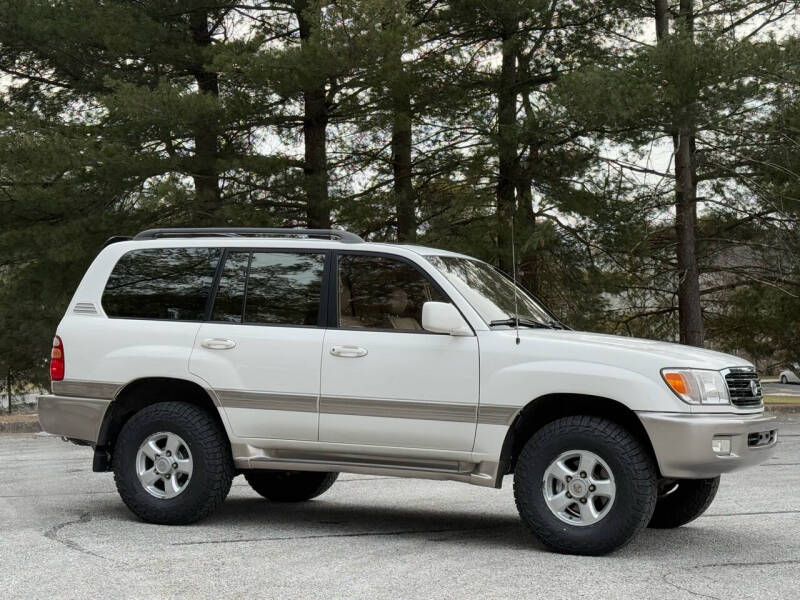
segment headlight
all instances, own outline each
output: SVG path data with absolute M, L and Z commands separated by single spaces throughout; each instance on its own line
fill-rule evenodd
M 661 372 L 664 380 L 673 392 L 684 401 L 690 404 L 729 404 L 730 400 L 727 385 L 720 372 L 711 370 L 685 369 L 665 369 Z

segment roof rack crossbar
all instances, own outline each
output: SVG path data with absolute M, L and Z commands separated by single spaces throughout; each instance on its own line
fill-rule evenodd
M 365 241 L 359 236 L 346 230 L 327 229 L 275 228 L 236 227 L 231 228 L 221 227 L 210 227 L 206 228 L 173 228 L 151 229 L 140 232 L 133 239 L 137 240 L 148 239 L 183 237 L 231 237 L 266 236 L 291 238 L 296 237 L 319 238 L 337 240 L 348 243 L 359 243 Z

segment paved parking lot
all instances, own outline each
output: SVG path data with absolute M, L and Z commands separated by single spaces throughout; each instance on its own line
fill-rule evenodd
M 239 476 L 223 509 L 205 522 L 189 527 L 152 526 L 138 521 L 127 511 L 115 493 L 111 474 L 92 474 L 89 451 L 54 439 L 23 435 L 0 435 L 0 598 L 313 598 L 593 598 L 670 598 L 756 598 L 760 600 L 800 598 L 800 416 L 782 417 L 782 437 L 776 457 L 762 467 L 725 477 L 718 497 L 707 514 L 691 525 L 674 531 L 645 531 L 630 546 L 607 558 L 573 557 L 549 554 L 535 544 L 520 524 L 513 503 L 510 477 L 501 491 L 454 483 L 344 475 L 325 496 L 304 505 L 274 505 L 260 499 Z

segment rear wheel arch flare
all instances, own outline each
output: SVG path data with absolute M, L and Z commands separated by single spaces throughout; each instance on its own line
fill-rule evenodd
M 97 445 L 97 449 L 110 453 L 123 426 L 131 417 L 144 408 L 157 403 L 171 401 L 180 401 L 196 405 L 206 410 L 218 423 L 223 431 L 227 433 L 227 429 L 219 414 L 217 401 L 210 392 L 195 382 L 183 379 L 164 377 L 151 377 L 134 380 L 124 385 L 118 392 L 109 406 L 100 429 Z

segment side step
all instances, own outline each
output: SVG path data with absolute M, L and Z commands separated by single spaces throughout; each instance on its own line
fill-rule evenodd
M 262 454 L 253 456 L 234 458 L 238 469 L 263 469 L 313 471 L 329 471 L 441 480 L 451 480 L 489 487 L 497 487 L 497 463 L 489 462 L 474 463 L 455 461 L 436 460 L 344 453 L 322 453 L 303 451 L 274 450 L 257 450 Z

